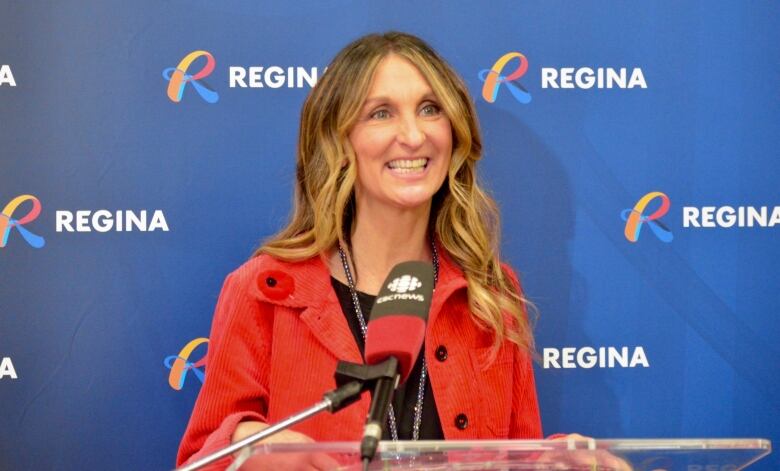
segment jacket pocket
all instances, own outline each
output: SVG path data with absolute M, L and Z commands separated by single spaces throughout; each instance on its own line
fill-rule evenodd
M 511 350 L 503 345 L 494 360 L 490 362 L 491 347 L 478 348 L 471 351 L 471 357 L 478 395 L 477 402 L 480 406 L 480 421 L 484 426 L 484 438 L 503 439 L 508 437 L 512 410 L 513 376 L 513 356 Z

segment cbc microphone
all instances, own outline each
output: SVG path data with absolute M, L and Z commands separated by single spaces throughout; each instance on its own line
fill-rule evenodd
M 380 291 L 373 306 L 367 328 L 365 347 L 366 364 L 373 365 L 381 363 L 391 358 L 397 360 L 398 366 L 396 379 L 380 378 L 376 383 L 361 445 L 361 458 L 366 464 L 373 459 L 382 434 L 382 423 L 386 420 L 388 408 L 397 385 L 406 381 L 416 361 L 424 340 L 428 314 L 430 309 L 433 290 L 433 269 L 430 263 L 411 261 L 398 264 L 391 270 Z

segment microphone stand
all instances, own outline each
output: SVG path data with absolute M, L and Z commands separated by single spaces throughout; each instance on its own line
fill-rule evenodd
M 335 375 L 338 388 L 324 394 L 322 401 L 267 428 L 187 465 L 173 471 L 194 471 L 236 452 L 240 452 L 236 459 L 229 469 L 236 469 L 252 455 L 250 445 L 269 437 L 323 411 L 334 413 L 357 401 L 365 390 L 369 389 L 381 378 L 396 378 L 397 360 L 391 356 L 384 362 L 374 365 L 357 364 L 343 361 L 339 361 Z

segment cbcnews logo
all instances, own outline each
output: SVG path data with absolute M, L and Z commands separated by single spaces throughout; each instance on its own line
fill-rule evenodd
M 418 288 L 422 287 L 422 282 L 417 278 L 413 276 L 409 275 L 404 275 L 394 279 L 387 286 L 389 290 L 395 293 L 405 293 L 409 291 L 413 291 Z
M 641 68 L 637 67 L 632 68 L 624 67 L 615 68 L 609 67 L 541 67 L 539 79 L 541 89 L 629 89 L 636 88 L 647 89 L 648 85 Z M 483 82 L 482 93 L 483 99 L 489 103 L 494 103 L 502 86 L 507 89 L 516 100 L 524 105 L 531 102 L 532 98 L 530 93 L 519 80 L 529 71 L 529 61 L 523 53 L 513 51 L 505 54 L 498 59 L 490 69 L 481 70 L 478 74 L 478 78 Z

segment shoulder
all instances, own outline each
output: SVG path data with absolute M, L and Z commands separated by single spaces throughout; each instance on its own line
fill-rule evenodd
M 505 261 L 501 261 L 500 264 L 502 271 L 504 274 L 514 286 L 517 289 L 518 293 L 522 293 L 522 287 L 519 276 L 515 270 Z
M 314 257 L 307 259 L 295 261 L 288 261 L 279 259 L 267 254 L 261 254 L 248 260 L 228 275 L 225 285 L 236 285 L 261 301 L 294 306 L 301 306 L 309 304 L 314 300 L 322 295 L 323 290 L 330 286 L 330 273 L 320 257 Z

